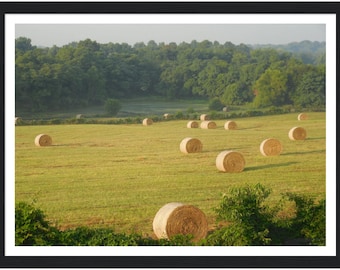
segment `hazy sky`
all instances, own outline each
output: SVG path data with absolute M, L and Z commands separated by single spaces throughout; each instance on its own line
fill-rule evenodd
M 326 41 L 326 24 L 191 24 L 187 24 L 16 24 L 15 29 L 15 37 L 26 37 L 31 39 L 33 45 L 50 47 L 54 45 L 59 47 L 74 41 L 80 41 L 88 38 L 102 44 L 109 43 L 126 43 L 133 45 L 138 42 L 147 42 L 153 39 L 156 43 L 165 42 L 163 43 L 175 42 L 178 44 L 182 42 L 190 43 L 193 40 L 200 41 L 207 40 L 212 41 L 217 41 L 221 43 L 230 42 L 237 45 L 241 43 L 248 44 L 286 44 L 292 42 L 299 42 L 304 40 L 317 41 Z

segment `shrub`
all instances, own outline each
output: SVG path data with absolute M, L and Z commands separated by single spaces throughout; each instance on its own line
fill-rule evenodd
M 37 245 L 46 246 L 51 245 L 84 246 L 190 246 L 194 245 L 211 246 L 239 246 L 262 245 L 278 245 L 287 244 L 287 240 L 302 240 L 301 245 L 325 245 L 325 199 L 321 199 L 317 204 L 311 197 L 290 193 L 285 194 L 275 207 L 270 207 L 266 204 L 266 200 L 272 191 L 259 184 L 252 186 L 237 187 L 230 189 L 228 194 L 224 194 L 220 203 L 215 209 L 217 216 L 217 221 L 222 221 L 228 225 L 216 229 L 198 243 L 192 243 L 192 235 L 177 235 L 167 239 L 159 239 L 145 238 L 138 234 L 116 233 L 108 228 L 94 228 L 82 227 L 61 231 L 50 225 L 42 211 L 24 202 L 16 203 L 15 214 L 15 245 Z M 290 215 L 278 215 L 286 203 L 294 204 Z
M 321 199 L 317 204 L 310 198 L 306 196 L 292 193 L 286 193 L 285 196 L 289 201 L 293 201 L 295 205 L 295 210 L 296 212 L 295 217 L 292 218 L 290 227 L 291 235 L 295 234 L 296 238 L 302 237 L 310 240 L 311 244 L 316 245 L 325 245 L 326 241 L 325 237 L 326 231 L 325 226 L 326 222 L 326 203 L 325 199 Z
M 174 116 L 175 118 L 176 119 L 181 120 L 179 119 L 184 119 L 184 115 L 182 111 L 177 111 L 179 112 L 176 112 Z
M 118 100 L 114 99 L 107 99 L 105 103 L 105 111 L 111 116 L 115 116 L 120 110 L 122 106 L 120 102 Z
M 239 188 L 232 188 L 229 195 L 224 195 L 220 204 L 215 210 L 218 216 L 218 220 L 224 220 L 232 222 L 233 225 L 228 229 L 224 229 L 223 232 L 224 237 L 233 235 L 237 239 L 241 236 L 243 237 L 236 242 L 240 242 L 244 245 L 262 245 L 267 244 L 272 240 L 266 236 L 269 234 L 268 226 L 271 222 L 273 215 L 272 211 L 264 204 L 265 199 L 269 196 L 270 190 L 259 184 L 252 186 L 247 186 Z M 230 244 L 227 240 L 226 244 Z
M 157 240 L 149 238 L 145 238 L 138 234 L 134 233 L 135 234 L 116 233 L 112 230 L 108 228 L 98 228 L 80 227 L 73 229 L 69 229 L 65 231 L 60 231 L 56 228 L 50 225 L 45 216 L 42 210 L 36 208 L 32 205 L 22 202 L 16 203 L 15 214 L 15 241 L 16 245 L 47 246 L 53 245 L 74 246 L 191 246 L 192 235 L 176 235 L 169 239 L 161 239 Z
M 60 234 L 58 230 L 54 227 L 50 226 L 49 222 L 45 220 L 45 216 L 43 212 L 35 207 L 24 202 L 18 202 L 15 207 L 15 244 L 18 245 L 58 245 L 60 242 Z
M 187 110 L 187 113 L 190 114 L 195 113 L 195 110 L 191 107 L 190 106 Z
M 292 193 L 288 193 L 284 194 L 282 199 L 274 206 L 270 208 L 266 203 L 266 199 L 270 196 L 271 191 L 260 184 L 255 184 L 257 185 L 240 187 L 230 189 L 229 194 L 223 195 L 220 205 L 215 209 L 218 221 L 226 221 L 230 224 L 225 227 L 219 228 L 209 234 L 202 244 L 207 245 L 229 246 L 266 245 L 270 244 L 277 245 L 287 244 L 287 240 L 293 240 L 296 244 L 311 245 L 325 245 L 325 200 L 323 199 L 316 203 L 309 197 Z M 288 202 L 293 203 L 294 206 L 289 215 L 278 215 L 283 211 L 282 207 Z
M 208 106 L 209 110 L 221 111 L 223 109 L 224 105 L 220 100 L 219 98 L 215 97 L 216 98 L 212 98 L 209 102 Z

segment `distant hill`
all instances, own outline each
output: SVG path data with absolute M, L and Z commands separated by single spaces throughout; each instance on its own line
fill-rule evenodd
M 326 43 L 324 42 L 320 42 L 316 41 L 312 42 L 313 41 L 304 40 L 306 41 L 287 43 L 289 44 L 282 44 L 278 45 L 270 44 L 263 44 L 247 45 L 253 48 L 268 48 L 281 49 L 289 52 L 296 53 L 325 53 L 325 49 Z
M 326 47 L 326 42 L 310 41 L 307 40 L 299 42 L 294 42 L 286 44 L 275 45 L 273 44 L 261 44 L 247 45 L 253 49 L 268 48 L 272 48 L 281 51 L 286 51 L 291 53 L 301 59 L 304 63 L 309 64 L 315 64 L 324 63 L 325 59 Z

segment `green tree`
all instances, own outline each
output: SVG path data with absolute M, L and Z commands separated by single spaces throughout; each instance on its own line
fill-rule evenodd
M 219 98 L 215 97 L 216 98 L 213 98 L 209 101 L 208 108 L 211 110 L 219 111 L 222 110 L 225 105 L 223 104 Z
M 297 87 L 295 94 L 293 97 L 294 105 L 307 108 L 314 107 L 325 107 L 325 75 L 323 71 L 314 70 L 304 74 L 300 82 Z
M 16 51 L 19 51 L 20 53 L 24 53 L 30 50 L 32 50 L 36 48 L 36 46 L 32 46 L 31 41 L 31 39 L 24 37 L 20 37 L 15 40 L 15 45 Z
M 254 89 L 256 92 L 256 96 L 254 102 L 255 107 L 278 106 L 285 104 L 287 100 L 287 95 L 288 97 L 286 86 L 287 81 L 287 77 L 285 73 L 279 70 L 267 69 L 255 83 L 254 85 Z
M 114 99 L 107 99 L 105 103 L 105 109 L 106 111 L 109 115 L 114 116 L 118 113 L 122 106 L 120 102 L 118 100 Z

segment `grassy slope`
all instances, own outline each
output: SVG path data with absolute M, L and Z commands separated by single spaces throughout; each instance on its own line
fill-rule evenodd
M 108 226 L 113 228 L 118 232 L 141 232 L 152 236 L 152 221 L 157 211 L 165 204 L 171 202 L 180 202 L 197 206 L 206 213 L 211 227 L 215 217 L 213 209 L 220 201 L 221 195 L 233 186 L 260 183 L 273 189 L 271 200 L 275 203 L 280 193 L 290 191 L 320 197 L 325 196 L 325 113 L 309 113 L 309 121 L 298 121 L 295 114 L 235 119 L 239 130 L 223 130 L 224 120 L 216 121 L 218 128 L 214 130 L 194 129 L 185 128 L 187 121 L 173 121 L 156 123 L 152 126 L 132 125 L 82 125 L 16 126 L 16 200 L 30 202 L 34 199 L 50 220 L 57 222 L 63 228 L 83 225 Z M 228 149 L 235 150 L 242 153 L 246 161 L 246 169 L 239 174 L 222 173 L 217 170 L 215 164 L 216 156 L 222 151 Z M 260 142 L 269 137 L 278 138 L 283 145 L 283 153 L 276 157 L 263 157 L 259 150 Z M 203 152 L 194 154 L 182 154 L 179 149 L 180 141 L 186 137 L 195 137 L 203 142 Z M 307 131 L 308 140 L 303 141 L 289 141 L 288 132 L 293 126 L 303 126 Z M 33 138 L 41 133 L 49 134 L 53 140 L 53 147 L 35 147 Z

